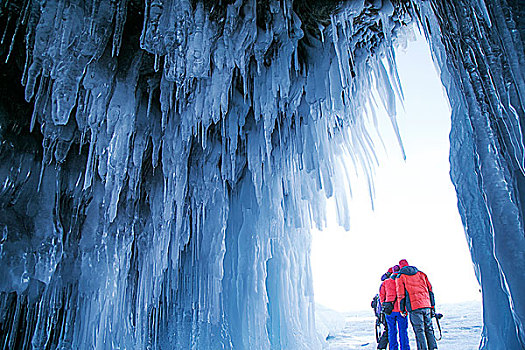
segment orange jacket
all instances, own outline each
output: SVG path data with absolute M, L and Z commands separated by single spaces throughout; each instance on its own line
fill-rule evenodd
M 426 274 L 420 271 L 416 268 L 412 266 L 405 266 L 399 272 L 399 276 L 396 281 L 397 296 L 400 302 L 400 307 L 401 311 L 411 311 L 422 308 L 429 308 L 434 306 L 434 298 L 431 285 Z
M 397 274 L 399 273 L 393 273 L 391 277 L 384 282 L 385 287 L 386 291 L 386 296 L 385 301 L 388 302 L 393 302 L 394 308 L 393 307 L 393 312 L 401 312 L 400 305 L 400 300 L 397 296 L 396 291 L 396 280 L 399 275 Z

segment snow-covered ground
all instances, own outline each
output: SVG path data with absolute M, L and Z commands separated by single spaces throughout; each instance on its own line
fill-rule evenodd
M 478 349 L 481 337 L 482 322 L 481 309 L 481 302 L 475 302 L 453 304 L 437 305 L 437 312 L 442 313 L 444 316 L 440 321 L 442 332 L 442 338 L 438 343 L 438 348 L 446 350 L 449 349 L 474 350 Z M 376 349 L 377 345 L 375 339 L 375 319 L 372 308 L 368 311 L 364 311 L 349 313 L 345 314 L 346 322 L 345 328 L 337 332 L 328 341 L 328 350 L 369 350 Z M 409 322 L 409 330 L 410 346 L 413 350 L 417 349 L 414 335 Z M 438 336 L 437 328 L 434 324 L 436 336 Z

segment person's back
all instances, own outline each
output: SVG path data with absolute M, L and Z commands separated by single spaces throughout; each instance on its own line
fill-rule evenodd
M 382 282 L 380 286 L 379 293 L 380 301 L 383 308 L 384 310 L 387 294 L 386 290 L 387 291 L 386 287 L 392 273 L 392 269 L 390 268 L 386 273 L 382 275 L 381 280 Z M 387 313 L 391 312 L 387 309 Z
M 426 274 L 420 271 L 415 266 L 409 266 L 407 261 L 404 259 L 399 262 L 401 269 L 396 283 L 397 295 L 400 300 L 400 308 L 402 312 L 408 311 L 410 315 L 410 320 L 414 330 L 418 350 L 429 350 L 438 349 L 433 330 L 431 317 L 432 318 L 434 303 L 434 297 L 431 285 Z
M 401 312 L 400 307 L 400 301 L 398 297 L 397 299 L 396 288 L 396 283 L 395 279 L 399 276 L 397 271 L 391 275 L 391 276 L 387 281 L 386 279 L 384 283 L 385 289 L 385 296 L 386 294 L 385 301 L 391 303 L 392 303 L 392 308 L 393 306 L 392 312 Z
M 397 265 L 391 268 L 393 273 L 390 278 L 384 282 L 386 298 L 385 299 L 385 309 L 388 307 L 391 312 L 386 314 L 386 319 L 389 331 L 389 342 L 391 350 L 396 350 L 399 348 L 398 343 L 398 333 L 399 335 L 399 342 L 401 350 L 410 350 L 410 347 L 408 337 L 408 322 L 406 316 L 401 313 L 400 306 L 400 301 L 397 297 L 396 288 L 396 281 L 400 267 Z
M 409 311 L 422 308 L 429 308 L 433 306 L 433 294 L 431 285 L 426 274 L 413 266 L 404 266 L 400 271 L 397 283 L 404 285 L 404 295 L 402 299 L 400 298 L 405 305 L 400 305 L 400 308 Z
M 379 300 L 379 304 L 380 314 L 378 315 L 376 310 L 376 317 L 378 317 L 378 321 L 384 325 L 384 330 L 378 340 L 378 345 L 377 350 L 386 350 L 388 343 L 388 328 L 384 314 L 383 306 L 386 298 L 386 290 L 385 283 L 389 278 L 391 274 L 390 269 L 388 272 L 382 275 L 381 280 L 382 281 L 379 292 L 378 296 Z

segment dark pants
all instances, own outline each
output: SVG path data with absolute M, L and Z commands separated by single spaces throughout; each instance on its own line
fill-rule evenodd
M 384 314 L 382 314 L 380 319 L 385 328 L 379 340 L 377 349 L 387 349 L 388 343 L 388 327 L 385 318 Z
M 407 317 L 402 316 L 400 312 L 393 312 L 389 315 L 386 315 L 386 319 L 388 326 L 388 334 L 390 347 L 388 348 L 391 350 L 399 350 L 397 336 L 399 330 L 399 341 L 401 350 L 410 350 L 408 334 L 408 322 Z
M 423 308 L 421 309 L 417 309 L 410 312 L 410 320 L 415 334 L 417 347 L 418 350 L 430 350 L 437 349 L 437 345 L 436 340 L 434 334 L 431 316 L 431 308 Z

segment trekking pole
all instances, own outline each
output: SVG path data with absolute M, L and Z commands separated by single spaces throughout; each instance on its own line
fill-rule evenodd
M 381 330 L 380 327 L 380 319 L 378 318 L 376 318 L 375 331 L 376 338 L 376 342 L 379 343 Z

